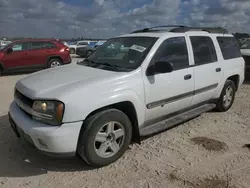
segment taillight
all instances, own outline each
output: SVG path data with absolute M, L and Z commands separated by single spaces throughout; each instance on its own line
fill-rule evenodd
M 62 48 L 60 51 L 60 52 L 69 51 L 69 48 Z

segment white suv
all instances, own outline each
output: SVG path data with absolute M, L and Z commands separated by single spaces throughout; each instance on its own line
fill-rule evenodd
M 237 42 L 234 37 L 225 30 L 220 28 L 199 28 L 177 27 L 167 31 L 160 27 L 145 29 L 111 39 L 101 46 L 87 59 L 74 65 L 69 65 L 37 72 L 26 77 L 17 82 L 15 90 L 15 100 L 11 103 L 9 111 L 10 122 L 16 134 L 33 144 L 37 149 L 48 154 L 59 155 L 73 155 L 78 154 L 88 163 L 93 166 L 100 167 L 112 163 L 122 156 L 132 141 L 140 143 L 140 137 L 162 131 L 214 108 L 222 112 L 228 110 L 234 102 L 235 93 L 243 82 L 244 78 L 244 61 L 241 55 Z

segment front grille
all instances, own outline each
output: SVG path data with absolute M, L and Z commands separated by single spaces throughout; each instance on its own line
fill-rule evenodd
M 23 104 L 31 108 L 32 108 L 33 102 L 33 100 L 27 97 L 20 92 L 16 89 L 15 90 L 15 98 L 19 99 Z

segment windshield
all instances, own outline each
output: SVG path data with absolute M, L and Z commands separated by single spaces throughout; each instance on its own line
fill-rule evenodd
M 241 46 L 241 49 L 250 49 L 250 40 L 246 40 Z
M 115 38 L 111 39 L 106 42 L 95 51 L 88 59 L 89 61 L 94 63 L 96 65 L 104 65 L 116 67 L 121 69 L 133 70 L 140 66 L 142 62 L 153 45 L 156 42 L 157 38 L 151 37 L 122 37 L 120 38 Z M 95 68 L 99 68 L 101 67 L 97 67 Z

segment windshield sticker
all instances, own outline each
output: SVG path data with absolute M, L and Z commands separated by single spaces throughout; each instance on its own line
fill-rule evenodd
M 130 65 L 131 64 L 135 63 L 135 61 L 131 60 L 129 60 Z
M 134 45 L 130 47 L 130 49 L 135 50 L 142 53 L 143 52 L 147 49 L 146 48 L 142 46 L 136 45 Z

